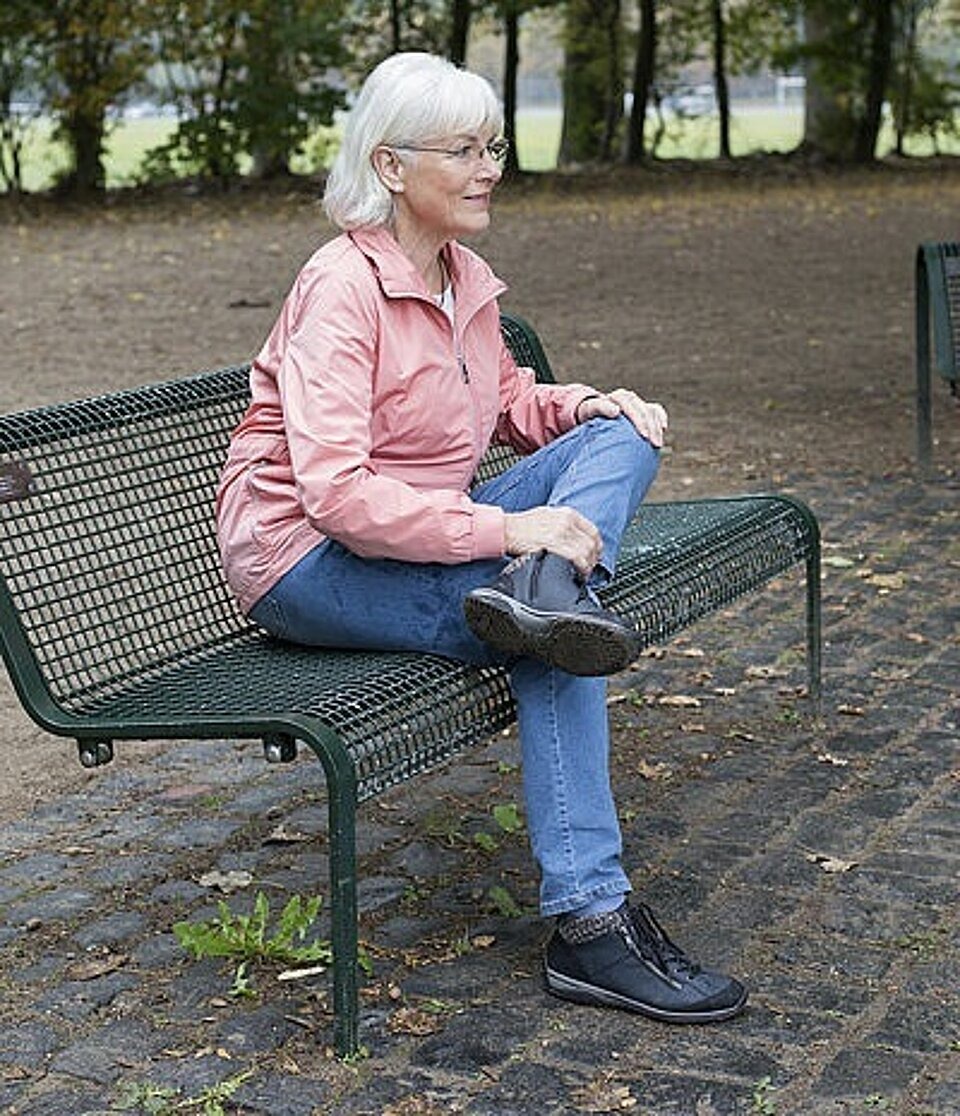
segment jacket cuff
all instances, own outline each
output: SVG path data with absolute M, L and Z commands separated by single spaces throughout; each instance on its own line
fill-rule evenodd
M 473 517 L 472 560 L 503 557 L 505 553 L 505 513 L 500 507 L 486 504 L 475 504 Z
M 560 420 L 564 432 L 578 425 L 576 415 L 577 409 L 584 400 L 591 397 L 597 397 L 601 394 L 595 388 L 583 385 L 577 385 L 565 400 L 560 415 Z

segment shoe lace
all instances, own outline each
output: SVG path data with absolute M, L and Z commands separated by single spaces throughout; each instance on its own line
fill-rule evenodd
M 691 960 L 668 936 L 649 907 L 644 904 L 638 904 L 629 908 L 627 935 L 633 946 L 643 958 L 667 976 L 676 975 L 695 977 L 701 970 L 700 966 Z

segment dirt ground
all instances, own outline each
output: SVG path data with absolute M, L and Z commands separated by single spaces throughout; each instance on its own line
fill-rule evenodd
M 846 175 L 750 169 L 724 173 L 675 167 L 644 175 L 618 174 L 519 184 L 502 191 L 491 230 L 478 247 L 511 287 L 502 304 L 535 324 L 559 377 L 611 387 L 624 383 L 665 404 L 671 413 L 671 442 L 656 492 L 662 499 L 789 487 L 803 495 L 803 479 L 827 472 L 855 487 L 858 477 L 912 477 L 914 448 L 913 261 L 918 242 L 960 237 L 960 169 L 907 166 Z M 211 199 L 187 195 L 113 200 L 100 210 L 56 209 L 46 204 L 0 210 L 0 335 L 3 347 L 0 408 L 5 411 L 128 387 L 249 359 L 263 339 L 300 264 L 331 233 L 313 197 L 301 190 Z M 81 786 L 91 776 L 72 762 L 71 751 L 28 723 L 5 680 L 0 688 L 0 817 L 17 817 L 52 790 Z M 936 460 L 941 471 L 954 471 L 960 461 L 960 418 L 940 383 L 935 392 Z M 127 747 L 123 762 L 136 762 L 137 749 Z

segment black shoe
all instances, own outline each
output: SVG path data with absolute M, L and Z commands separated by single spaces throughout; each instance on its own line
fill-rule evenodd
M 677 1023 L 702 1023 L 728 1019 L 742 1011 L 747 1001 L 747 991 L 738 981 L 725 975 L 701 969 L 670 941 L 648 908 L 642 905 L 632 909 L 625 904 L 608 915 L 561 919 L 546 949 L 545 976 L 547 989 L 559 997 L 579 1003 L 620 1008 L 658 1020 Z
M 610 675 L 625 669 L 640 653 L 640 641 L 634 628 L 602 607 L 572 563 L 550 552 L 540 551 L 521 556 L 507 565 L 493 585 L 476 589 L 467 594 L 464 605 L 467 622 L 474 634 L 504 654 L 533 657 L 575 675 Z

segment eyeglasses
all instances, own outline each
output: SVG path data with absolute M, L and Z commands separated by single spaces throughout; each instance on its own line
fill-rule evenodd
M 443 155 L 464 166 L 482 162 L 483 158 L 487 156 L 499 165 L 504 165 L 509 149 L 509 141 L 503 138 L 497 138 L 483 145 L 477 142 L 466 142 L 456 147 L 452 148 L 407 144 L 395 144 L 391 146 L 398 150 L 417 152 L 429 152 Z

